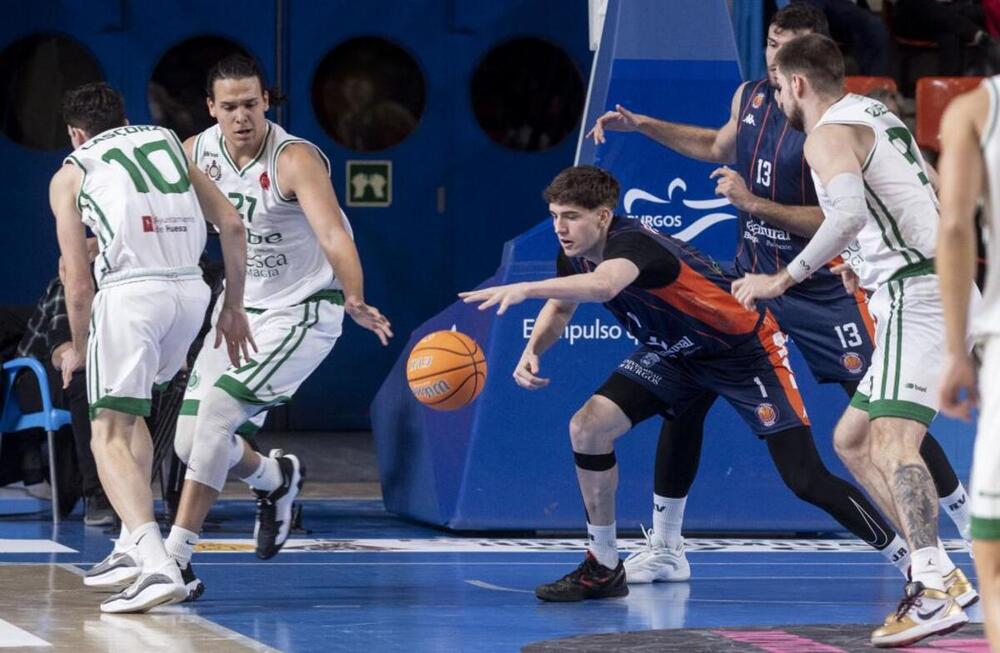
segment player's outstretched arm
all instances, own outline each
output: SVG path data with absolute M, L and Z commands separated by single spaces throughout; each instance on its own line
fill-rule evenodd
M 633 112 L 621 105 L 599 117 L 587 136 L 597 144 L 606 142 L 606 131 L 636 131 L 685 156 L 707 162 L 722 163 L 734 161 L 736 152 L 736 137 L 738 124 L 739 102 L 745 84 L 741 85 L 735 92 L 731 102 L 730 119 L 720 128 L 714 129 L 666 121 Z
M 74 166 L 64 165 L 51 179 L 49 193 L 50 206 L 56 221 L 57 239 L 60 247 L 62 272 L 68 318 L 72 340 L 72 349 L 63 355 L 61 368 L 63 387 L 67 387 L 74 370 L 81 368 L 86 357 L 86 346 L 88 334 L 88 320 L 94 295 L 85 231 L 75 200 L 83 180 L 83 171 Z
M 189 176 L 206 219 L 218 229 L 225 266 L 225 293 L 223 299 L 223 307 L 216 322 L 216 340 L 213 346 L 218 348 L 225 339 L 230 360 L 236 366 L 240 366 L 241 354 L 244 360 L 250 359 L 250 349 L 257 350 L 243 306 L 246 269 L 246 237 L 241 218 L 233 205 L 206 176 L 192 162 L 189 166 Z
M 810 237 L 814 235 L 823 221 L 823 213 L 819 206 L 784 205 L 751 193 L 743 177 L 733 169 L 724 166 L 714 170 L 709 177 L 716 180 L 717 185 L 715 191 L 717 195 L 726 197 L 734 207 L 760 218 L 777 227 L 799 236 Z
M 296 197 L 328 260 L 344 288 L 345 296 L 345 310 L 358 325 L 373 332 L 385 346 L 393 335 L 390 322 L 378 309 L 365 303 L 363 287 L 363 273 L 359 255 L 354 242 L 344 225 L 342 213 L 324 163 L 313 147 L 305 144 L 291 144 L 282 151 L 278 163 L 278 183 L 284 195 Z
M 514 381 L 524 389 L 537 390 L 549 384 L 550 379 L 539 376 L 541 355 L 557 341 L 574 313 L 577 305 L 575 303 L 556 300 L 547 300 L 535 321 L 529 339 L 513 373 Z
M 639 268 L 632 261 L 622 258 L 616 258 L 602 262 L 591 272 L 537 281 L 511 284 L 458 293 L 465 303 L 478 303 L 480 311 L 498 305 L 497 315 L 503 315 L 508 307 L 518 304 L 527 299 L 551 299 L 574 303 L 587 302 L 606 302 L 612 299 L 639 276 Z
M 985 167 L 980 148 L 981 136 L 989 109 L 988 91 L 983 87 L 955 99 L 945 111 L 941 125 L 942 154 L 939 162 L 940 176 L 941 218 L 936 256 L 946 328 L 947 362 L 941 385 L 941 409 L 944 414 L 968 420 L 977 401 L 976 371 L 967 347 L 968 315 L 971 289 L 974 281 L 977 251 L 974 221 L 977 204 L 983 189 Z

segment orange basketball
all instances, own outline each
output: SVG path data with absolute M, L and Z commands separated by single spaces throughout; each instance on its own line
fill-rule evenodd
M 473 401 L 482 390 L 485 382 L 487 369 L 484 352 L 471 337 L 456 331 L 438 331 L 427 335 L 417 342 L 411 352 L 407 362 L 407 378 L 411 391 L 420 402 L 434 409 L 447 411 L 459 409 Z

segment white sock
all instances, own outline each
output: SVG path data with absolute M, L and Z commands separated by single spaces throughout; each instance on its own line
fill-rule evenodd
M 588 549 L 594 556 L 600 564 L 611 569 L 615 569 L 619 561 L 616 540 L 616 525 L 613 521 L 612 525 L 602 526 L 595 526 L 588 522 L 587 526 L 588 534 Z
M 277 459 L 260 455 L 260 463 L 256 471 L 241 480 L 256 490 L 272 491 L 278 488 L 281 484 L 283 479 Z
M 114 551 L 119 552 L 123 552 L 132 546 L 131 542 L 130 533 L 124 522 L 121 522 L 120 534 L 117 540 L 115 540 Z
M 187 566 L 190 562 L 192 555 L 194 546 L 198 543 L 199 538 L 198 534 L 178 526 L 173 525 L 165 543 L 165 547 L 167 554 L 174 558 L 182 568 Z
M 960 482 L 957 489 L 951 494 L 946 497 L 941 497 L 939 500 L 940 507 L 949 517 L 957 527 L 961 537 L 966 540 L 971 540 L 971 526 L 970 503 L 965 488 Z
M 681 532 L 685 507 L 687 498 L 670 498 L 661 496 L 654 493 L 653 528 L 654 540 L 671 548 L 679 546 L 682 542 Z
M 945 588 L 941 571 L 940 551 L 936 545 L 916 550 L 911 553 L 911 573 L 913 582 L 921 582 L 926 588 L 944 591 Z
M 148 522 L 134 529 L 131 534 L 132 539 L 142 559 L 143 571 L 156 571 L 171 561 L 165 550 L 158 524 L 154 522 Z
M 904 539 L 897 534 L 887 547 L 878 551 L 888 560 L 906 577 L 908 573 L 911 562 L 909 549 Z
M 940 568 L 942 576 L 946 576 L 952 572 L 956 567 L 956 566 L 948 555 L 944 547 L 942 540 L 938 538 L 938 543 Z

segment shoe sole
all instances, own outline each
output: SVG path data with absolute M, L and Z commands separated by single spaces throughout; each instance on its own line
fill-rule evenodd
M 84 585 L 90 588 L 102 590 L 111 590 L 128 586 L 140 575 L 141 571 L 138 567 L 124 568 L 124 573 L 120 570 L 115 570 L 99 576 L 89 577 L 85 576 L 83 581 Z
M 967 615 L 961 614 L 954 617 L 927 625 L 937 625 L 941 627 L 931 629 L 915 634 L 912 630 L 920 630 L 919 628 L 913 629 L 908 633 L 901 633 L 896 636 L 883 638 L 877 642 L 873 637 L 870 643 L 877 648 L 891 648 L 908 646 L 932 635 L 943 636 L 957 631 L 969 621 Z
M 295 499 L 299 496 L 304 485 L 305 473 L 305 466 L 298 457 L 293 455 L 298 463 L 298 480 L 294 482 L 290 485 L 289 494 L 292 495 L 289 501 L 289 536 L 291 533 L 291 522 Z M 255 552 L 258 558 L 262 560 L 267 560 L 278 554 L 287 541 L 288 537 L 280 544 L 276 544 L 272 550 L 266 550 L 262 551 L 258 548 Z M 292 491 L 294 487 L 294 495 Z
M 963 609 L 975 604 L 979 601 L 980 597 L 976 590 L 969 590 L 969 591 L 957 597 L 953 597 L 957 604 Z
M 536 597 L 542 601 L 551 602 L 578 602 L 586 600 L 597 600 L 611 598 L 621 598 L 626 596 L 630 593 L 626 585 L 621 590 L 606 594 L 576 597 L 546 596 L 536 592 Z
M 660 572 L 634 571 L 630 573 L 628 566 L 626 566 L 625 571 L 627 583 L 632 584 L 651 584 L 657 582 L 686 582 L 690 580 L 691 576 L 689 567 L 686 575 L 675 575 L 674 570 L 668 569 Z
M 112 603 L 102 603 L 100 607 L 102 612 L 112 614 L 147 612 L 153 608 L 163 605 L 182 602 L 187 595 L 187 590 L 184 586 L 172 585 L 168 587 L 159 586 L 156 591 L 149 590 L 130 600 L 123 600 Z
M 196 581 L 193 583 L 186 584 L 187 596 L 182 602 L 191 602 L 195 601 L 202 596 L 205 590 L 204 582 Z

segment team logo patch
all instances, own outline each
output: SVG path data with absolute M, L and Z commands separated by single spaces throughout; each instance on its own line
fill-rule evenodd
M 188 389 L 195 389 L 199 385 L 200 381 L 200 376 L 197 370 L 193 370 L 190 374 L 187 386 Z
M 220 166 L 217 161 L 213 160 L 205 167 L 205 173 L 208 177 L 214 181 L 218 182 L 221 178 L 222 174 L 222 170 Z
M 154 216 L 144 215 L 142 216 L 143 232 L 155 232 Z
M 763 92 L 756 94 L 752 101 L 751 105 L 753 109 L 757 109 L 761 107 L 764 101 L 765 96 Z
M 263 190 L 268 190 L 270 186 L 270 182 L 269 177 L 266 171 L 260 174 L 259 181 L 260 185 Z
M 841 356 L 841 363 L 847 371 L 853 374 L 860 374 L 864 370 L 865 362 L 862 356 L 855 352 L 847 352 Z
M 777 423 L 779 416 L 777 408 L 772 403 L 760 403 L 755 410 L 755 413 L 758 419 L 763 426 L 768 427 L 772 426 Z
M 651 352 L 646 354 L 642 357 L 640 361 L 641 365 L 648 368 L 660 362 L 660 357 L 655 353 Z

